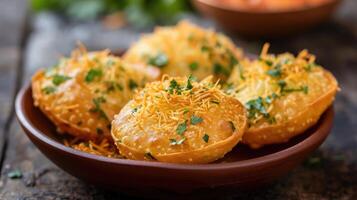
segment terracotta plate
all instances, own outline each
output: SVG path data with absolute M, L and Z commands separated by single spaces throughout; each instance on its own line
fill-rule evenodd
M 269 182 L 285 174 L 290 170 L 301 162 L 308 154 L 317 148 L 325 139 L 329 133 L 331 128 L 334 113 L 333 108 L 329 108 L 323 115 L 318 123 L 305 133 L 295 138 L 286 144 L 274 145 L 257 150 L 252 150 L 243 145 L 239 145 L 231 152 L 222 159 L 214 163 L 196 165 L 176 164 L 108 158 L 90 154 L 67 147 L 62 144 L 54 126 L 41 112 L 40 110 L 33 106 L 32 92 L 30 86 L 28 85 L 19 92 L 16 101 L 16 114 L 20 123 L 28 136 L 35 145 L 54 163 L 67 172 L 78 178 L 90 183 L 100 186 L 117 190 L 135 190 L 137 194 L 144 194 L 149 191 L 153 193 L 159 190 L 161 195 L 164 191 L 191 192 L 197 190 L 201 191 L 210 188 L 224 189 L 231 188 L 241 188 L 254 187 L 261 184 Z

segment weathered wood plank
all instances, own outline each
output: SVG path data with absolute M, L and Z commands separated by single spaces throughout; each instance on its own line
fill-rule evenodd
M 13 112 L 12 101 L 16 92 L 15 91 L 17 85 L 16 82 L 17 73 L 21 58 L 21 38 L 23 34 L 26 10 L 26 0 L 16 0 L 12 1 L 8 0 L 0 0 L 0 40 L 0 170 L 3 161 L 4 151 L 6 148 L 6 138 Z
M 1 24 L 0 33 L 0 46 L 18 46 L 21 42 L 20 38 L 22 37 L 22 33 L 23 25 L 26 13 L 27 5 L 27 1 L 25 0 L 0 0 L 0 26 Z

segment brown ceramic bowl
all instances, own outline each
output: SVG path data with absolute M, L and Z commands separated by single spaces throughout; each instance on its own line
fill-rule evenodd
M 210 191 L 215 191 L 245 188 L 254 187 L 271 181 L 285 174 L 300 163 L 303 159 L 320 145 L 328 135 L 330 131 L 334 114 L 332 107 L 327 110 L 316 125 L 301 135 L 284 144 L 267 146 L 258 150 L 253 150 L 243 145 L 239 145 L 235 148 L 222 159 L 210 164 L 200 164 L 196 165 L 182 164 L 174 164 L 109 158 L 90 154 L 67 147 L 62 144 L 54 126 L 42 113 L 38 108 L 34 107 L 31 88 L 28 84 L 18 94 L 16 100 L 16 114 L 19 121 L 26 134 L 31 140 L 40 150 L 44 154 L 53 162 L 68 173 L 85 181 L 96 185 L 117 190 L 136 191 L 136 194 L 144 194 L 147 192 L 161 195 L 167 191 L 184 192 L 201 191 L 207 189 Z M 212 188 L 217 188 L 217 190 L 212 190 Z
M 328 19 L 336 9 L 342 0 L 332 0 L 314 7 L 310 7 L 287 11 L 266 11 L 266 12 L 250 10 L 246 10 L 228 6 L 218 2 L 219 1 L 205 0 L 193 0 L 194 6 L 203 14 L 213 19 L 223 27 L 229 30 L 246 36 L 255 37 L 261 36 L 264 37 L 276 37 L 296 33 L 311 27 Z

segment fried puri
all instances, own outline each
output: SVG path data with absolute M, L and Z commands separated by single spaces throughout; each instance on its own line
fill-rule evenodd
M 233 42 L 228 38 L 222 34 L 217 33 L 212 30 L 207 30 L 192 24 L 186 21 L 183 21 L 172 27 L 159 27 L 155 29 L 153 33 L 142 36 L 140 40 L 131 46 L 123 58 L 131 63 L 141 63 L 151 65 L 160 68 L 162 74 L 167 74 L 171 76 L 187 76 L 192 74 L 200 80 L 212 74 L 218 79 L 225 81 L 228 77 L 232 69 L 238 62 L 242 55 L 242 51 L 236 48 Z
M 145 88 L 135 95 L 114 119 L 112 123 L 112 136 L 121 154 L 130 159 L 155 161 L 175 163 L 208 163 L 223 157 L 228 152 L 241 140 L 247 124 L 246 112 L 243 105 L 236 99 L 229 96 L 220 90 L 219 85 L 212 82 L 210 77 L 200 82 L 194 81 L 192 77 L 184 78 L 171 78 L 164 76 L 162 81 L 158 81 L 147 84 Z
M 48 118 L 56 125 L 59 132 L 61 133 L 65 132 L 76 137 L 84 139 L 88 139 L 111 138 L 110 133 L 112 119 L 131 98 L 135 90 L 144 86 L 146 82 L 156 79 L 159 73 L 152 69 L 127 64 L 117 57 L 110 55 L 109 51 L 87 52 L 84 50 L 77 50 L 72 53 L 71 57 L 61 59 L 59 63 L 55 66 L 46 70 L 39 70 L 32 78 L 32 88 L 35 105 L 39 107 Z
M 242 61 L 233 71 L 225 88 L 226 92 L 230 94 L 244 104 L 247 110 L 249 126 L 243 138 L 243 142 L 249 145 L 253 148 L 258 148 L 264 145 L 286 142 L 293 137 L 302 133 L 317 122 L 324 111 L 332 104 L 338 89 L 338 83 L 331 73 L 315 63 L 315 57 L 304 50 L 296 57 L 288 53 L 275 56 L 267 54 L 268 45 L 263 48 L 262 54 L 259 59 L 251 61 L 249 60 Z

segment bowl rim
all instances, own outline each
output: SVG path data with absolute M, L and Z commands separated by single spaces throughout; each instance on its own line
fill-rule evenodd
M 224 170 L 260 166 L 270 163 L 275 163 L 279 161 L 295 155 L 304 150 L 322 143 L 331 131 L 322 131 L 322 129 L 327 128 L 332 125 L 332 121 L 334 114 L 332 106 L 327 109 L 322 116 L 323 118 L 322 124 L 320 121 L 317 129 L 305 139 L 294 145 L 274 153 L 250 159 L 227 163 L 194 164 L 182 164 L 158 162 L 144 161 L 114 158 L 105 157 L 84 152 L 74 149 L 52 139 L 38 129 L 28 120 L 24 110 L 25 102 L 25 96 L 28 92 L 32 92 L 31 83 L 27 83 L 17 94 L 15 102 L 15 112 L 18 120 L 27 133 L 31 135 L 47 145 L 52 147 L 59 151 L 63 151 L 68 154 L 86 159 L 94 160 L 110 164 L 140 167 L 162 168 L 162 169 L 187 171 Z
M 235 7 L 229 6 L 222 3 L 220 3 L 214 0 L 193 0 L 194 2 L 199 3 L 203 5 L 209 6 L 212 8 L 214 8 L 228 11 L 237 12 L 248 14 L 262 15 L 269 14 L 282 14 L 297 13 L 309 11 L 322 7 L 330 6 L 332 5 L 341 3 L 344 0 L 332 0 L 325 2 L 323 2 L 315 6 L 312 6 L 299 8 L 284 10 L 277 11 L 271 10 L 262 11 L 256 10 L 252 10 Z

